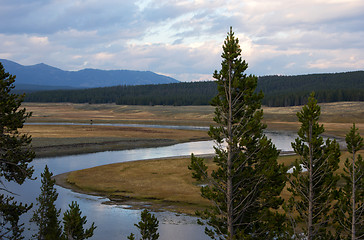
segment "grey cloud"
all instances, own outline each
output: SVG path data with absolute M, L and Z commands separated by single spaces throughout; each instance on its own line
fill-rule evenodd
M 272 1 L 231 0 L 227 1 L 189 1 L 151 0 L 149 5 L 140 7 L 135 1 L 107 0 L 103 1 L 53 0 L 0 0 L 0 56 L 7 56 L 24 64 L 32 64 L 43 62 L 68 70 L 89 67 L 111 69 L 126 69 L 147 70 L 179 76 L 199 76 L 211 75 L 214 70 L 220 67 L 221 46 L 231 25 L 234 32 L 241 37 L 241 44 L 246 43 L 243 50 L 249 64 L 249 72 L 259 75 L 274 74 L 296 74 L 339 69 L 337 61 L 329 61 L 336 56 L 342 56 L 346 64 L 344 68 L 360 68 L 364 49 L 364 5 L 359 2 L 351 2 L 358 5 L 331 5 L 324 1 L 292 1 L 288 0 Z M 45 43 L 32 41 L 44 37 Z M 358 59 L 357 64 L 353 65 L 350 59 Z
M 152 22 L 156 23 L 176 18 L 188 12 L 188 9 L 182 8 L 183 7 L 178 7 L 172 4 L 163 4 L 165 5 L 157 6 L 151 6 L 145 9 L 144 10 L 142 14 L 144 19 L 150 22 Z
M 58 31 L 70 29 L 88 30 L 95 29 L 103 30 L 115 27 L 122 27 L 129 28 L 134 27 L 138 13 L 138 8 L 132 2 L 126 1 L 117 1 L 113 2 L 105 1 L 94 2 L 94 4 L 90 4 L 86 2 L 79 4 L 75 1 L 30 1 L 30 3 L 14 4 L 6 4 L 5 8 L 7 13 L 0 15 L 0 32 L 5 33 L 23 33 L 50 34 Z

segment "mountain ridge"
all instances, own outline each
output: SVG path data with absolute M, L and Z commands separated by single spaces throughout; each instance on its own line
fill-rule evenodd
M 3 65 L 6 71 L 13 75 L 16 75 L 16 81 L 15 83 L 16 89 L 26 89 L 27 86 L 32 85 L 33 91 L 38 85 L 40 90 L 46 88 L 59 89 L 82 88 L 89 88 L 106 87 L 122 85 L 138 85 L 155 84 L 178 83 L 179 81 L 173 78 L 155 73 L 150 71 L 120 70 L 104 70 L 89 68 L 83 69 L 76 71 L 67 71 L 42 63 L 26 66 L 20 64 L 6 59 L 0 59 L 0 61 Z

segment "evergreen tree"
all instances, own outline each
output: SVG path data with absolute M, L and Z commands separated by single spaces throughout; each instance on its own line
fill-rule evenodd
M 56 210 L 55 202 L 58 198 L 58 194 L 54 186 L 56 180 L 52 179 L 52 174 L 49 170 L 47 164 L 44 171 L 41 175 L 42 179 L 41 193 L 37 199 L 37 203 L 38 209 L 35 210 L 31 221 L 36 223 L 39 229 L 35 237 L 40 240 L 54 240 L 61 239 L 62 231 L 58 218 L 61 210 Z
M 348 157 L 345 162 L 344 173 L 342 177 L 345 181 L 345 186 L 341 188 L 338 194 L 338 202 L 336 206 L 335 213 L 337 217 L 337 221 L 339 224 L 336 231 L 340 240 L 345 238 L 355 240 L 364 238 L 364 162 L 361 155 L 356 153 L 364 146 L 363 140 L 354 124 L 350 131 L 346 136 L 347 149 L 352 155 L 351 162 Z
M 238 41 L 231 28 L 223 45 L 222 62 L 222 68 L 220 72 L 215 71 L 213 76 L 216 80 L 218 91 L 217 96 L 213 99 L 212 104 L 215 108 L 215 115 L 214 120 L 218 126 L 210 126 L 209 135 L 216 141 L 214 162 L 217 166 L 210 176 L 203 158 L 197 158 L 192 154 L 189 169 L 193 170 L 192 177 L 209 184 L 201 188 L 202 196 L 213 202 L 213 207 L 197 214 L 213 228 L 206 228 L 205 232 L 212 238 L 218 237 L 222 239 L 272 239 L 278 237 L 282 230 L 284 217 L 275 211 L 283 202 L 279 196 L 285 184 L 285 168 L 277 163 L 277 158 L 279 153 L 270 140 L 264 135 L 263 130 L 267 127 L 261 123 L 263 115 L 261 108 L 262 93 L 256 93 L 257 77 L 252 75 L 248 76 L 244 73 L 248 66 L 246 62 L 241 57 L 241 50 Z
M 129 240 L 135 240 L 135 236 L 132 232 L 127 238 Z
M 296 229 L 298 223 L 303 223 L 303 234 L 304 239 L 312 240 L 313 239 L 328 239 L 330 236 L 329 227 L 332 222 L 329 212 L 332 208 L 332 194 L 335 189 L 338 178 L 334 175 L 334 171 L 338 169 L 338 165 L 340 154 L 339 144 L 334 140 L 327 139 L 325 144 L 322 135 L 324 132 L 324 127 L 318 123 L 321 108 L 317 105 L 317 101 L 314 97 L 314 93 L 312 93 L 307 103 L 297 115 L 300 122 L 301 126 L 298 132 L 298 136 L 292 144 L 295 153 L 301 157 L 295 161 L 293 173 L 288 176 L 290 185 L 288 189 L 292 194 L 286 209 L 291 217 L 295 211 L 297 217 L 291 218 L 292 224 L 292 232 Z M 296 237 L 302 236 L 302 234 L 295 233 Z M 307 173 L 302 171 L 307 168 Z
M 23 205 L 13 201 L 13 197 L 5 196 L 1 194 L 0 197 L 0 208 L 1 220 L 0 224 L 1 230 L 0 235 L 0 239 L 7 239 L 16 240 L 23 239 L 22 234 L 24 228 L 23 225 L 25 224 L 19 224 L 19 216 L 27 212 L 32 206 Z
M 159 237 L 158 228 L 159 222 L 155 216 L 148 211 L 149 210 L 144 209 L 141 213 L 141 221 L 134 225 L 138 228 L 141 235 L 141 239 L 139 240 L 157 240 Z M 128 237 L 129 240 L 135 240 L 135 236 L 132 232 Z
M 81 240 L 89 238 L 93 236 L 93 233 L 96 228 L 96 227 L 93 222 L 89 229 L 84 230 L 83 226 L 87 223 L 86 216 L 82 217 L 81 216 L 82 212 L 80 210 L 79 206 L 76 201 L 75 203 L 74 200 L 69 206 L 69 210 L 67 210 L 64 214 L 63 220 L 64 226 L 64 238 L 68 240 Z
M 31 115 L 31 113 L 27 113 L 25 108 L 19 109 L 25 96 L 12 93 L 14 87 L 15 77 L 6 72 L 0 62 L 0 179 L 0 239 L 22 239 L 21 234 L 24 228 L 19 223 L 19 216 L 28 211 L 31 206 L 21 204 L 13 201 L 13 197 L 7 195 L 12 194 L 6 187 L 5 181 L 12 181 L 21 184 L 27 179 L 31 178 L 33 171 L 32 167 L 27 166 L 35 156 L 31 148 L 31 137 L 24 134 L 19 134 L 18 129 L 22 128 L 24 123 Z

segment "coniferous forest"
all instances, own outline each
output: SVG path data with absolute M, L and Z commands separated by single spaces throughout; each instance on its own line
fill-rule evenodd
M 167 84 L 152 85 L 122 86 L 74 90 L 63 90 L 43 91 L 27 93 L 25 101 L 30 102 L 61 102 L 84 103 L 114 103 L 122 105 L 209 105 L 212 98 L 217 94 L 216 83 L 212 81 L 204 82 L 186 82 Z M 293 106 L 306 104 L 310 93 L 314 91 L 318 102 L 359 101 L 364 101 L 364 71 L 328 74 L 315 74 L 291 76 L 280 76 L 276 75 L 259 77 L 258 82 L 257 91 L 263 91 L 264 95 L 262 103 L 267 106 Z

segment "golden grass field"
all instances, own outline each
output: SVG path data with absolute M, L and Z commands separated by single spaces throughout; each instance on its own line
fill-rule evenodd
M 192 213 L 195 208 L 206 206 L 207 202 L 199 195 L 199 187 L 194 183 L 188 170 L 189 158 L 182 159 L 162 159 L 138 162 L 133 162 L 102 166 L 69 173 L 61 184 L 67 184 L 75 189 L 107 196 L 113 199 L 128 199 L 148 201 L 152 201 L 162 208 L 172 208 L 176 211 Z M 34 148 L 39 156 L 61 155 L 109 150 L 116 150 L 143 147 L 152 147 L 189 141 L 210 139 L 205 131 L 142 128 L 99 126 L 89 124 L 84 126 L 56 125 L 26 125 L 22 131 L 32 135 Z M 209 106 L 122 106 L 111 104 L 76 104 L 46 103 L 26 103 L 22 106 L 34 113 L 29 122 L 68 122 L 97 123 L 129 123 L 208 126 L 213 123 L 214 108 Z M 325 134 L 331 136 L 344 137 L 354 121 L 362 136 L 364 135 L 364 102 L 321 103 L 321 122 L 325 128 Z M 296 114 L 302 107 L 264 108 L 264 121 L 269 129 L 295 131 L 299 128 Z M 278 160 L 288 166 L 295 160 L 296 156 L 282 156 Z M 282 198 L 287 198 L 289 194 L 286 190 L 282 192 Z M 342 159 L 347 156 L 344 152 Z
M 199 188 L 195 183 L 187 167 L 189 163 L 189 158 L 170 158 L 166 159 L 157 159 L 144 161 L 137 161 L 113 164 L 72 172 L 67 175 L 67 182 L 69 187 L 80 189 L 87 193 L 96 193 L 104 195 L 110 198 L 123 203 L 131 201 L 132 206 L 138 205 L 138 202 L 152 202 L 155 207 L 159 209 L 167 209 L 179 212 L 193 214 L 196 209 L 208 206 L 209 202 L 201 197 Z

